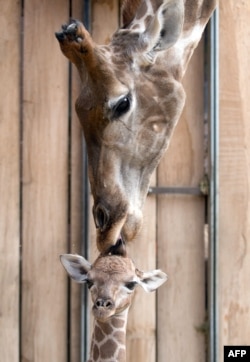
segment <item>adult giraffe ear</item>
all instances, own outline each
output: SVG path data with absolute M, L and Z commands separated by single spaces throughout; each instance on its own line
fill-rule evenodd
M 160 25 L 153 25 L 152 30 L 149 26 L 149 32 L 148 36 L 150 36 L 150 30 L 157 38 L 157 42 L 154 44 L 152 49 L 155 51 L 165 50 L 171 47 L 176 43 L 180 36 L 183 28 L 184 18 L 184 0 L 165 0 L 157 12 L 155 16 L 154 22 Z M 155 29 L 156 35 L 154 32 Z
M 146 292 L 150 292 L 154 291 L 160 287 L 163 283 L 167 281 L 167 275 L 159 269 L 146 272 L 143 272 L 137 269 L 136 270 L 136 274 L 138 278 L 137 282 L 138 282 L 139 286 L 140 284 Z
M 88 271 L 91 269 L 91 265 L 86 259 L 79 255 L 69 254 L 63 254 L 59 256 L 62 264 L 66 270 L 69 276 L 75 281 L 79 283 L 84 283 L 86 280 Z
M 166 50 L 174 45 L 180 37 L 182 31 L 184 19 L 184 0 L 164 0 L 152 17 L 148 16 L 147 22 L 144 18 L 145 13 L 146 15 L 145 6 L 146 6 L 144 1 L 142 1 L 140 6 L 134 6 L 135 13 L 134 14 L 134 18 L 129 24 L 118 31 L 114 36 L 113 43 L 122 45 L 126 48 L 126 52 L 130 50 L 131 53 L 139 52 L 143 57 L 145 61 L 150 63 L 154 62 L 156 56 L 158 51 Z M 131 18 L 131 9 L 129 6 L 131 0 L 127 0 L 124 9 L 129 15 L 124 16 L 127 21 Z

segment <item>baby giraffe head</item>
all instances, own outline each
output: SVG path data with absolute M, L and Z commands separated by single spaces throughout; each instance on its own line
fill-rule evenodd
M 146 272 L 142 272 L 136 268 L 133 262 L 129 257 L 120 255 L 113 255 L 109 253 L 108 255 L 100 255 L 92 265 L 83 257 L 79 255 L 68 254 L 64 254 L 60 256 L 61 261 L 67 272 L 72 279 L 79 283 L 86 283 L 90 291 L 93 304 L 92 312 L 96 320 L 103 322 L 113 316 L 122 314 L 131 304 L 132 298 L 135 289 L 139 284 L 145 291 L 150 292 L 155 290 L 167 280 L 167 275 L 160 270 L 154 270 Z

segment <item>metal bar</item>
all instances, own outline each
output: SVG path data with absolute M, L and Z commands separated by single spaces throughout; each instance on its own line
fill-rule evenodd
M 89 193 L 88 170 L 88 166 L 87 153 L 85 141 L 83 136 L 82 146 L 83 164 L 83 185 L 82 206 L 83 210 L 82 221 L 83 228 L 82 231 L 82 242 L 81 249 L 82 255 L 88 259 L 89 255 Z M 81 362 L 87 361 L 89 353 L 89 322 L 88 301 L 88 297 L 85 285 L 81 289 L 81 333 L 80 354 Z M 91 23 L 91 0 L 83 0 L 83 9 L 82 20 L 87 30 L 90 31 Z
M 189 195 L 193 195 L 202 196 L 205 194 L 201 191 L 200 187 L 150 187 L 148 191 L 148 192 L 149 195 L 154 194 L 174 194 Z
M 154 194 L 169 194 L 190 195 L 205 196 L 209 195 L 209 180 L 207 174 L 205 174 L 200 182 L 198 186 L 194 187 L 188 186 L 183 186 L 179 187 L 177 186 L 149 187 L 148 193 L 149 195 Z
M 210 217 L 209 224 L 209 236 L 210 240 L 209 247 L 209 319 L 210 323 L 209 338 L 209 362 L 219 362 L 219 309 L 218 292 L 219 288 L 218 281 L 219 270 L 218 259 L 219 240 L 218 236 L 219 224 L 218 218 L 219 196 L 219 161 L 218 157 L 219 153 L 219 10 L 217 9 L 211 19 L 210 26 L 210 111 L 210 187 L 209 210 Z
M 88 260 L 89 254 L 89 218 L 88 214 L 89 206 L 89 189 L 87 173 L 87 162 L 86 147 L 84 138 L 82 142 L 83 144 L 82 148 L 83 150 L 83 187 L 82 206 L 83 210 L 82 221 L 83 226 L 82 235 L 82 239 L 81 252 Z M 82 285 L 81 290 L 81 362 L 87 361 L 88 356 L 88 329 L 89 324 L 88 301 L 88 297 L 85 285 Z

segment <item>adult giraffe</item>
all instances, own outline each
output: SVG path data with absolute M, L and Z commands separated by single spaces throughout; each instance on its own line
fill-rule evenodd
M 75 64 L 79 72 L 83 87 L 76 103 L 76 110 L 84 131 L 87 147 L 89 166 L 89 177 L 94 200 L 93 213 L 97 229 L 97 244 L 99 251 L 104 253 L 121 238 L 125 241 L 131 241 L 140 229 L 142 218 L 142 209 L 147 193 L 151 175 L 168 145 L 175 126 L 181 114 L 185 100 L 185 93 L 181 83 L 191 56 L 216 5 L 217 0 L 124 0 L 122 8 L 123 26 L 115 32 L 108 46 L 100 46 L 94 43 L 90 35 L 79 21 L 73 21 L 68 25 L 64 25 L 61 32 L 56 33 L 62 51 L 67 58 Z

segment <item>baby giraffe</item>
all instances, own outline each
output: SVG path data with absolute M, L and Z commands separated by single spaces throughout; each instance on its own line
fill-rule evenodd
M 167 278 L 166 274 L 160 270 L 155 270 L 147 272 L 143 272 L 137 269 L 131 259 L 127 257 L 126 252 L 118 253 L 109 252 L 107 255 L 100 255 L 92 265 L 86 259 L 79 255 L 67 254 L 63 254 L 60 258 L 63 265 L 71 278 L 79 283 L 86 283 L 91 293 L 91 297 L 93 302 L 94 327 L 92 337 L 89 362 L 126 362 L 126 329 L 128 312 L 136 286 L 139 285 L 143 287 L 145 291 L 150 292 L 155 290 L 165 282 Z

